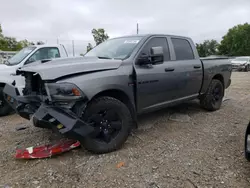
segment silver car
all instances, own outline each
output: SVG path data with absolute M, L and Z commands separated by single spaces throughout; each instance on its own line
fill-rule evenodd
M 232 65 L 232 67 L 233 69 L 242 71 L 243 69 L 246 73 L 247 72 L 250 70 L 250 57 L 248 56 L 244 56 L 242 57 L 238 57 L 231 61 Z

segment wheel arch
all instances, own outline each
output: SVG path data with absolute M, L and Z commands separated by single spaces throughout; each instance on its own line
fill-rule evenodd
M 0 81 L 0 87 L 4 87 L 6 84 L 5 83 L 1 83 Z
M 212 81 L 214 79 L 218 80 L 222 82 L 224 89 L 225 87 L 224 79 L 223 75 L 219 74 L 217 74 L 213 76 Z

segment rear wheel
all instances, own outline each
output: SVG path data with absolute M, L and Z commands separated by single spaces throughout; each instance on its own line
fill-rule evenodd
M 0 116 L 4 116 L 10 114 L 13 110 L 12 108 L 7 102 L 4 98 L 3 92 L 3 88 L 1 86 L 0 89 Z
M 207 91 L 204 95 L 200 100 L 201 106 L 205 109 L 209 111 L 213 111 L 218 110 L 221 106 L 224 95 L 224 87 L 221 81 L 216 79 L 213 79 L 210 84 Z
M 96 130 L 91 134 L 86 137 L 81 141 L 83 146 L 88 150 L 94 153 L 105 153 L 114 151 L 122 147 L 122 146 L 126 141 L 131 131 L 133 125 L 132 116 L 129 110 L 125 104 L 118 100 L 114 98 L 110 97 L 100 97 L 89 104 L 86 109 L 83 115 L 82 114 L 82 119 L 93 126 Z
M 250 66 L 250 65 L 247 65 L 245 67 L 245 72 L 248 72 L 250 68 L 249 66 Z

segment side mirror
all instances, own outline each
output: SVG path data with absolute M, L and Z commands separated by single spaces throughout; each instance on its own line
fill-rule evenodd
M 150 49 L 151 59 L 152 64 L 162 63 L 164 60 L 164 58 L 163 47 L 159 46 L 157 47 L 153 47 Z
M 27 64 L 35 62 L 35 58 L 31 57 L 26 61 L 26 65 Z
M 138 61 L 137 61 L 139 65 L 145 65 L 152 64 L 150 60 L 150 56 L 146 55 L 147 54 L 142 54 L 138 59 Z

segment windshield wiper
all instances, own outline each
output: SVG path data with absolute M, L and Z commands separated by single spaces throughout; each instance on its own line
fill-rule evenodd
M 113 58 L 102 56 L 96 56 L 100 59 L 111 59 Z

